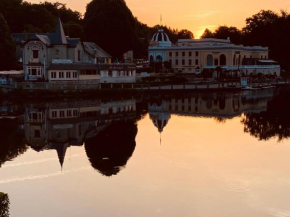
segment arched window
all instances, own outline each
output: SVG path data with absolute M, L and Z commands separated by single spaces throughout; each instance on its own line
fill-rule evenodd
M 221 66 L 225 66 L 226 64 L 226 57 L 223 53 L 221 56 L 220 54 L 220 64 Z
M 154 58 L 151 54 L 150 56 L 150 62 L 153 62 L 154 60 Z
M 208 56 L 207 54 L 207 66 L 213 66 L 213 56 L 209 54 Z
M 157 62 L 162 62 L 162 58 L 159 54 L 156 58 Z

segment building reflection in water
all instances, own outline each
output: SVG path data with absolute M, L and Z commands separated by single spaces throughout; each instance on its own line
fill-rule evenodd
M 148 104 L 148 111 L 153 124 L 157 127 L 159 132 L 162 132 L 165 126 L 167 125 L 172 114 L 184 116 L 204 117 L 209 118 L 215 118 L 219 122 L 223 122 L 234 117 L 239 116 L 244 113 L 256 113 L 267 110 L 267 105 L 270 100 L 274 97 L 275 93 L 274 89 L 265 89 L 260 91 L 250 92 L 244 92 L 235 94 L 231 93 L 199 94 L 193 95 L 186 97 L 180 96 L 182 97 L 177 96 L 169 99 L 155 98 L 151 99 Z
M 85 101 L 73 103 L 63 103 L 56 105 L 52 105 L 40 107 L 35 107 L 32 105 L 26 108 L 25 113 L 24 124 L 25 138 L 28 145 L 36 151 L 51 150 L 56 150 L 62 168 L 64 161 L 67 148 L 71 146 L 82 146 L 87 139 L 94 138 L 99 134 L 115 122 L 121 121 L 134 120 L 136 116 L 136 100 L 124 100 L 114 102 L 102 103 L 98 101 L 93 102 L 89 101 Z M 88 156 L 92 156 L 88 150 L 87 152 Z M 88 149 L 93 151 L 95 149 Z
M 33 104 L 20 108 L 3 105 L 0 109 L 1 142 L 0 151 L 0 160 L 1 164 L 16 157 L 27 150 L 26 144 L 36 151 L 55 150 L 62 168 L 67 150 L 70 146 L 84 146 L 89 161 L 94 169 L 106 176 L 116 175 L 125 167 L 128 161 L 133 154 L 136 145 L 135 140 L 137 133 L 137 122 L 147 111 L 147 105 L 150 119 L 161 134 L 169 123 L 172 115 L 214 118 L 219 122 L 223 122 L 236 116 L 242 116 L 242 123 L 246 132 L 259 139 L 268 139 L 278 135 L 279 140 L 290 136 L 290 121 L 288 115 L 290 104 L 287 93 L 279 94 L 270 89 L 255 92 L 229 93 L 194 94 L 188 96 L 156 97 L 141 101 L 137 107 L 135 99 L 105 102 L 95 101 L 88 101 L 41 104 Z

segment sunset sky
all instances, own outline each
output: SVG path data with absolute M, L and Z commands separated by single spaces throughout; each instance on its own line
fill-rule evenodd
M 206 27 L 213 30 L 220 25 L 232 25 L 240 28 L 245 25 L 245 19 L 258 12 L 263 9 L 267 10 L 269 9 L 278 12 L 282 9 L 289 11 L 290 5 L 290 0 L 238 0 L 234 1 L 230 0 L 204 0 L 200 1 L 186 0 L 138 0 L 126 0 L 128 6 L 136 17 L 142 22 L 152 26 L 160 23 L 160 14 L 162 14 L 162 23 L 173 28 L 184 29 L 188 29 L 193 32 L 197 39 L 203 32 Z M 59 2 L 66 3 L 69 8 L 76 10 L 84 14 L 87 3 L 92 0 L 46 0 L 53 2 Z M 30 2 L 39 3 L 39 0 L 30 0 Z

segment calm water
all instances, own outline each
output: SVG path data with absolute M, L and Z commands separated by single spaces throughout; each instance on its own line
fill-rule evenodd
M 243 217 L 290 217 L 290 143 L 288 138 L 290 134 L 290 102 L 288 90 L 264 90 L 263 91 L 236 93 L 214 93 L 185 95 L 147 96 L 118 100 L 94 100 L 30 104 L 2 103 L 0 125 L 1 132 L 0 151 L 0 191 L 8 193 L 10 202 L 10 217 L 76 217 L 83 216 L 122 217 L 126 216 L 139 217 L 158 216 Z

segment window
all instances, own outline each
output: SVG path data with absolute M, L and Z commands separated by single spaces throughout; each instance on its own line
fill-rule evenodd
M 59 53 L 59 49 L 56 49 L 56 54 L 58 57 Z
M 35 69 L 31 69 L 31 75 L 37 75 L 37 70 Z
M 189 65 L 192 65 L 192 61 L 193 60 L 189 59 Z
M 182 63 L 182 65 L 185 65 L 185 60 L 183 58 Z
M 78 116 L 78 111 L 77 110 L 73 110 L 73 116 Z
M 199 52 L 197 50 L 195 53 L 195 56 L 199 56 Z
M 189 52 L 189 56 L 192 56 L 192 52 Z
M 73 111 L 69 110 L 67 112 L 67 117 L 71 117 L 72 116 L 72 112 Z
M 184 57 L 185 56 L 185 52 L 182 52 L 182 56 Z
M 220 64 L 221 66 L 225 66 L 226 64 L 226 57 L 223 53 L 220 57 Z
M 36 50 L 31 51 L 33 52 L 33 58 L 36 59 L 39 57 L 39 52 L 40 51 Z
M 51 72 L 51 78 L 56 78 L 56 72 Z
M 66 72 L 66 78 L 71 78 L 71 72 Z
M 197 58 L 195 61 L 195 65 L 199 65 L 199 60 Z
M 169 56 L 172 57 L 172 52 L 169 52 Z
M 60 117 L 64 117 L 65 116 L 65 112 L 64 111 L 60 111 Z
M 214 62 L 213 57 L 212 55 L 207 55 L 207 66 L 213 66 Z
M 178 52 L 175 52 L 175 56 L 178 57 Z
M 55 118 L 57 117 L 57 111 L 52 111 L 52 117 Z
M 77 78 L 77 72 L 73 72 L 73 78 Z
M 64 72 L 59 72 L 59 78 L 64 78 Z
M 179 64 L 177 59 L 176 61 L 175 59 L 175 65 L 178 65 Z
M 78 61 L 81 61 L 81 53 L 82 52 L 78 51 Z

